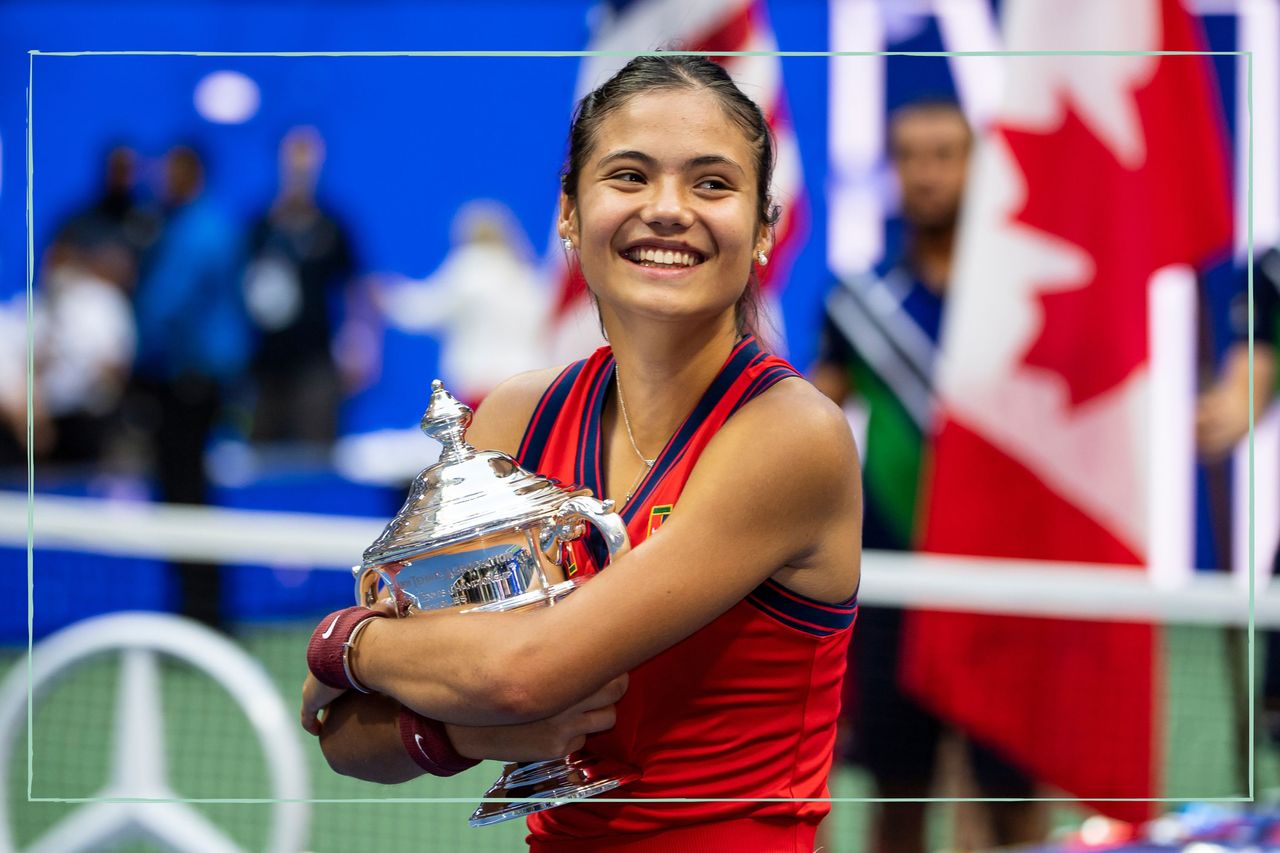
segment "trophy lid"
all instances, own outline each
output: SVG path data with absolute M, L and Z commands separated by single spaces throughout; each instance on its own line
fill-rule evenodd
M 465 432 L 472 419 L 472 409 L 453 397 L 438 379 L 433 382 L 431 398 L 420 425 L 423 432 L 443 445 L 439 461 L 418 473 L 403 506 L 363 556 L 363 566 L 370 567 L 407 559 L 436 549 L 507 530 L 518 529 L 552 516 L 569 497 L 586 491 L 572 492 L 558 486 L 551 480 L 521 468 L 509 455 L 496 451 L 478 451 L 465 440 Z

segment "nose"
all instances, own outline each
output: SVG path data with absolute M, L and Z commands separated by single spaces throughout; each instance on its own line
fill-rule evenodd
M 692 214 L 684 188 L 679 180 L 667 178 L 651 181 L 649 195 L 640 214 L 646 223 L 655 228 L 680 229 L 688 228 L 692 223 Z

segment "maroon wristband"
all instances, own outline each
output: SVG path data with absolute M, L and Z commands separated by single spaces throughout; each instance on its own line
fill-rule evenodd
M 480 761 L 464 757 L 458 753 L 449 738 L 443 723 L 422 716 L 402 705 L 399 714 L 399 729 L 402 743 L 407 753 L 421 769 L 432 775 L 443 777 L 451 776 L 477 765 Z
M 311 673 L 322 683 L 328 686 L 341 689 L 355 689 L 361 692 L 369 692 L 352 678 L 347 662 L 348 642 L 359 626 L 371 619 L 386 616 L 382 613 L 358 605 L 333 612 L 319 623 L 313 633 L 308 646 L 307 661 Z

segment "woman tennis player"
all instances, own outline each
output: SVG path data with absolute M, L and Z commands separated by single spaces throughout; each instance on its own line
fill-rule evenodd
M 580 103 L 572 125 L 557 226 L 597 303 L 610 346 L 567 368 L 516 376 L 494 391 L 478 411 L 467 438 L 474 446 L 510 452 L 526 468 L 611 498 L 627 524 L 634 550 L 608 566 L 580 540 L 571 544 L 580 571 L 604 570 L 557 606 L 528 612 L 462 615 L 446 611 L 401 620 L 372 618 L 351 607 L 332 634 L 343 639 L 357 626 L 348 677 L 379 696 L 346 697 L 321 719 L 320 712 L 344 691 L 308 677 L 301 718 L 341 772 L 387 781 L 458 770 L 479 758 L 550 759 L 580 746 L 638 768 L 642 776 L 609 797 L 722 799 L 718 802 L 578 802 L 529 816 L 530 846 L 539 851 L 685 850 L 809 851 L 828 804 L 802 800 L 826 796 L 847 640 L 856 614 L 860 543 L 860 493 L 856 449 L 843 414 L 784 362 L 764 351 L 754 332 L 759 270 L 771 249 L 772 142 L 762 113 L 718 65 L 704 58 L 664 55 L 637 58 Z M 403 745 L 400 704 L 413 711 L 432 756 L 411 755 Z

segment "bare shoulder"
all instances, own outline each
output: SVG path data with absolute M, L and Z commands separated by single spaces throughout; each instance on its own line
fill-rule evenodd
M 858 464 L 856 446 L 844 411 L 805 379 L 794 377 L 779 382 L 744 406 L 726 425 L 722 432 L 727 443 L 751 446 L 787 467 L 801 465 L 806 469 L 837 466 L 838 473 L 856 472 Z
M 795 376 L 781 381 L 748 403 L 719 430 L 697 462 L 690 486 L 697 480 L 716 488 L 735 482 L 747 489 L 763 489 L 810 518 L 812 509 L 820 506 L 822 514 L 859 516 L 860 470 L 856 446 L 845 413 L 806 380 Z
M 517 374 L 501 383 L 487 395 L 477 411 L 466 438 L 475 447 L 487 450 L 499 450 L 513 456 L 517 451 L 525 430 L 542 396 L 565 367 L 561 366 Z
M 808 382 L 797 377 L 784 379 L 745 405 L 718 432 L 700 457 L 680 500 L 685 515 L 700 534 L 723 542 L 750 543 L 752 551 L 765 556 L 769 575 L 792 590 L 821 601 L 845 601 L 858 584 L 861 518 L 860 468 L 855 444 L 845 413 Z

